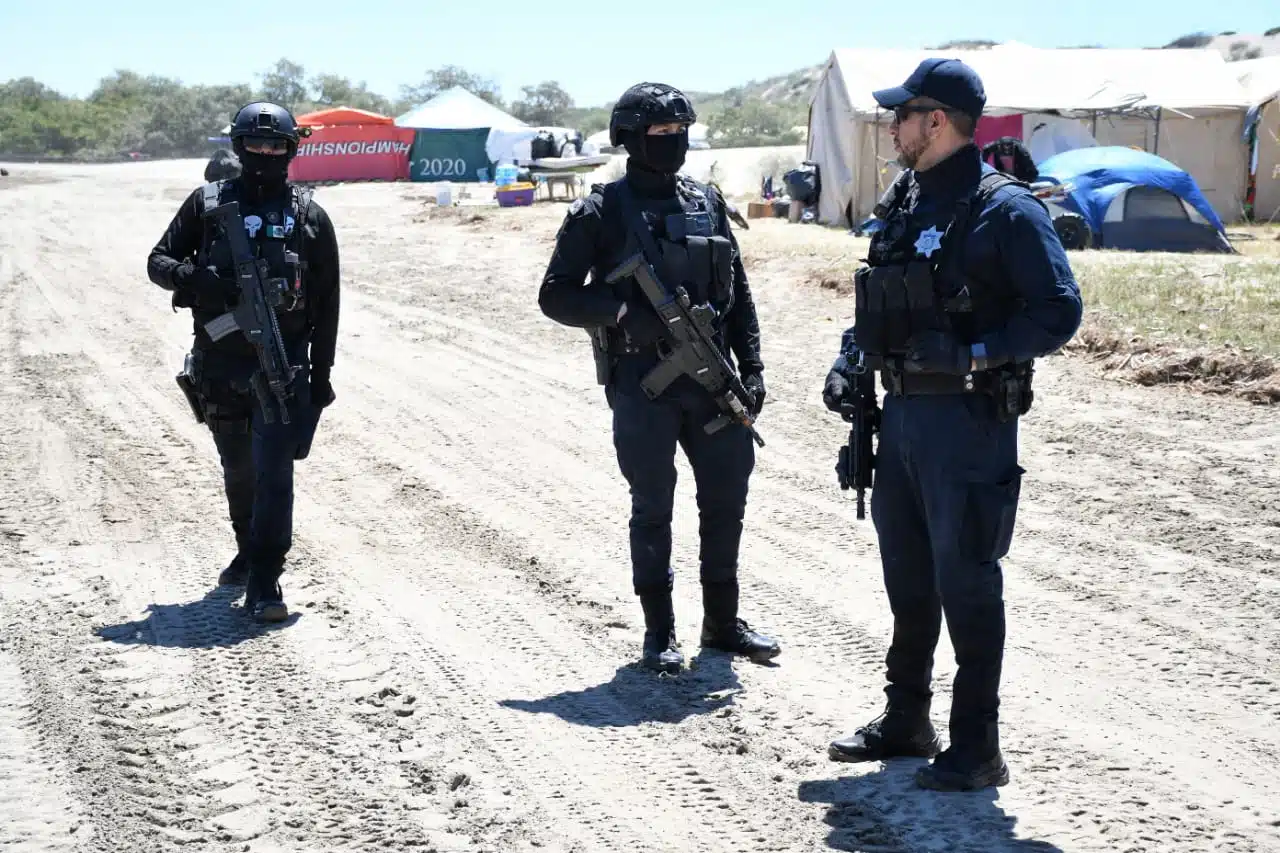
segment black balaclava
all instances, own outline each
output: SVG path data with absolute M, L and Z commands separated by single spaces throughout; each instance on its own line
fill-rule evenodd
M 283 191 L 287 182 L 288 170 L 294 148 L 291 144 L 289 153 L 272 155 L 247 151 L 238 139 L 234 149 L 241 163 L 241 177 L 246 186 L 265 197 Z
M 688 132 L 686 128 L 677 134 L 649 135 L 641 131 L 621 133 L 623 143 L 632 160 L 646 170 L 664 174 L 675 174 L 684 164 L 689 144 Z

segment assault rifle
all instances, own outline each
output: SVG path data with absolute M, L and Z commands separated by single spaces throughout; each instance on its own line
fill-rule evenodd
M 217 341 L 237 330 L 241 331 L 257 353 L 260 368 L 251 378 L 251 386 L 261 406 L 267 423 L 275 422 L 270 396 L 278 406 L 282 423 L 291 423 L 287 405 L 288 387 L 298 369 L 289 363 L 274 308 L 281 304 L 289 289 L 289 282 L 280 278 L 268 278 L 267 260 L 256 258 L 248 241 L 238 202 L 232 201 L 206 210 L 204 215 L 219 224 L 228 242 L 240 291 L 239 299 L 235 308 L 205 324 L 205 328 L 212 340 Z
M 766 444 L 755 428 L 747 407 L 754 401 L 728 361 L 716 346 L 711 322 L 716 312 L 710 304 L 693 306 L 685 288 L 679 286 L 673 295 L 668 294 L 641 252 L 637 252 L 607 275 L 606 280 L 611 285 L 631 275 L 666 326 L 670 351 L 641 381 L 642 388 L 650 399 L 654 399 L 681 375 L 688 375 L 710 392 L 723 413 L 703 427 L 709 435 L 734 422 L 740 423 L 748 429 L 757 445 L 762 447 Z
M 852 385 L 853 399 L 841 399 L 840 412 L 842 419 L 851 424 L 848 443 L 840 448 L 836 469 L 842 490 L 857 489 L 856 517 L 861 520 L 865 518 L 865 490 L 872 488 L 875 463 L 872 440 L 880 425 L 880 411 L 876 405 L 875 372 L 867 367 L 861 352 L 857 350 L 857 360 L 849 365 L 849 355 L 845 356 L 847 369 L 842 372 Z

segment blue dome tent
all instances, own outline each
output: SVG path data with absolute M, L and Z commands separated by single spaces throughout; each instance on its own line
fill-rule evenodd
M 1121 146 L 1104 146 L 1069 150 L 1053 156 L 1039 164 L 1039 186 L 1046 182 L 1063 185 L 1064 196 L 1046 199 L 1083 216 L 1093 234 L 1093 247 L 1139 251 L 1200 252 L 1234 253 L 1220 219 L 1189 174 L 1172 163 L 1154 154 Z

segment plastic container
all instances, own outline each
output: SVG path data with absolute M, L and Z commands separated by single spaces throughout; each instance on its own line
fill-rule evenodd
M 535 185 L 531 183 L 512 183 L 495 190 L 499 207 L 529 206 L 533 204 L 535 189 Z
M 495 186 L 502 187 L 515 183 L 518 178 L 519 168 L 512 163 L 503 163 L 498 165 L 495 171 Z
M 436 204 L 439 206 L 448 206 L 452 205 L 452 189 L 450 184 L 441 184 L 436 189 Z

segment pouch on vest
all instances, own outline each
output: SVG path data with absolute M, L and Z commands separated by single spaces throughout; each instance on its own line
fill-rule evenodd
M 691 236 L 686 239 L 686 247 L 690 268 L 695 278 L 695 282 L 699 298 L 695 302 L 714 301 L 716 297 L 713 277 L 712 256 L 708 238 L 697 236 Z
M 855 334 L 861 350 L 872 355 L 905 355 L 910 338 L 919 332 L 937 328 L 940 314 L 935 295 L 932 273 L 928 262 L 911 261 L 905 265 L 862 267 L 855 275 Z
M 688 289 L 691 300 L 696 304 L 704 300 L 703 285 L 704 278 L 700 278 L 692 263 L 689 249 L 684 242 L 674 242 L 662 238 L 658 242 L 661 248 L 662 258 L 662 278 L 667 287 L 673 290 L 681 285 Z
M 707 238 L 711 253 L 712 285 L 712 298 L 721 303 L 727 303 L 732 292 L 733 278 L 733 248 L 729 239 L 718 235 Z
M 700 212 L 684 212 L 669 214 L 664 217 L 664 225 L 667 239 L 676 242 L 681 242 L 693 236 L 709 237 L 714 234 L 713 224 L 709 214 Z

